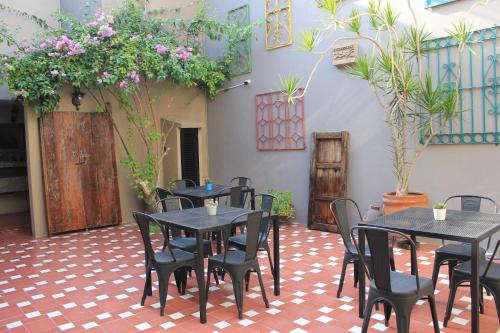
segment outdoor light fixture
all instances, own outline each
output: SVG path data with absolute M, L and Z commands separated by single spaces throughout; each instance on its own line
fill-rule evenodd
M 79 110 L 80 106 L 84 96 L 85 96 L 85 93 L 81 92 L 80 88 L 76 87 L 73 93 L 72 94 L 72 103 L 76 108 L 77 112 Z
M 235 88 L 241 87 L 242 86 L 246 86 L 250 84 L 251 82 L 251 80 L 249 79 L 247 80 L 246 80 L 242 83 L 236 85 L 221 89 L 217 92 L 226 92 Z

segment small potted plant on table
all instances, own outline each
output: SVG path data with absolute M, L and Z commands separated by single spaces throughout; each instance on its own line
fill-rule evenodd
M 433 208 L 434 219 L 438 221 L 444 221 L 446 218 L 446 211 L 447 205 L 444 203 L 436 203 Z
M 210 216 L 214 216 L 217 214 L 217 210 L 218 204 L 217 200 L 213 199 L 206 201 L 205 206 L 207 210 L 207 214 Z
M 205 180 L 205 188 L 207 191 L 211 191 L 213 188 L 213 183 L 211 179 L 207 178 Z

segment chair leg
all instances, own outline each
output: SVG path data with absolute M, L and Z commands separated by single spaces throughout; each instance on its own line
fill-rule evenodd
M 396 271 L 396 269 L 394 257 L 391 257 L 390 260 L 390 265 L 391 271 Z
M 449 285 L 450 287 L 451 283 L 453 274 L 453 270 L 456 265 L 457 265 L 457 261 L 453 260 L 452 261 L 448 261 L 448 269 Z
M 440 268 L 441 266 L 441 262 L 436 260 L 438 259 L 436 258 L 435 258 L 433 267 L 432 280 L 434 288 L 436 287 L 438 277 Z
M 165 277 L 163 273 L 158 272 L 159 291 L 160 297 L 160 315 L 164 317 L 164 310 L 165 308 L 168 289 L 169 274 L 168 273 Z
M 337 298 L 340 298 L 343 287 L 346 271 L 348 262 L 347 261 L 345 257 L 342 264 L 341 278 L 340 276 L 340 278 L 339 285 L 337 293 Z M 357 264 L 356 262 L 355 265 Z
M 367 333 L 368 331 L 368 327 L 372 311 L 374 303 L 377 303 L 369 297 L 366 307 L 364 315 L 363 325 L 362 329 L 362 333 Z
M 215 273 L 215 269 L 211 269 L 213 268 L 209 265 L 207 271 L 206 288 L 206 298 L 205 298 L 208 303 L 208 298 L 210 283 L 210 277 L 213 270 Z
M 175 281 L 177 288 L 179 294 L 183 295 L 182 291 L 183 279 L 183 270 L 185 270 L 185 268 L 178 268 L 178 269 L 174 271 L 174 275 Z
M 396 311 L 397 328 L 397 332 L 400 333 L 409 333 L 410 321 L 410 316 L 411 312 L 408 313 Z
M 434 329 L 434 333 L 440 333 L 439 327 L 439 323 L 437 313 L 436 307 L 434 294 L 428 296 L 428 299 L 430 307 L 433 324 Z
M 451 312 L 453 305 L 456 292 L 458 285 L 452 279 L 452 284 L 450 285 L 450 289 L 448 301 L 447 306 L 445 313 L 445 316 L 443 322 L 443 326 L 446 327 L 449 320 L 451 316 Z
M 238 311 L 238 317 L 241 321 L 242 317 L 243 295 L 243 278 L 240 278 L 236 276 L 232 276 L 232 280 L 234 293 Z
M 214 277 L 214 279 L 216 283 L 216 285 L 219 285 L 219 282 L 217 270 L 213 270 L 212 272 Z
M 483 292 L 484 294 L 484 289 L 482 285 L 480 285 L 479 300 L 479 302 L 480 314 L 484 314 L 484 297 Z
M 262 276 L 260 269 L 261 268 L 257 265 L 255 269 L 256 273 L 257 273 L 260 287 L 262 295 L 266 308 L 269 308 L 269 305 L 268 300 L 266 295 L 263 281 Z
M 389 322 L 391 315 L 392 309 L 392 305 L 388 302 L 384 302 L 384 313 L 385 321 L 384 323 L 387 328 L 389 326 Z M 377 303 L 378 305 L 378 302 Z
M 250 277 L 250 273 L 252 272 L 248 271 L 245 276 L 245 291 L 247 291 L 248 293 L 249 287 Z
M 149 292 L 151 289 L 151 269 L 147 269 L 146 275 L 144 288 L 143 295 L 141 301 L 141 306 L 144 306 L 146 298 L 149 294 Z
M 267 253 L 270 266 L 271 273 L 274 279 L 274 267 L 270 250 L 268 243 L 266 246 L 265 244 L 265 249 Z
M 359 279 L 358 265 L 355 262 L 354 267 L 354 288 L 357 288 L 357 286 Z

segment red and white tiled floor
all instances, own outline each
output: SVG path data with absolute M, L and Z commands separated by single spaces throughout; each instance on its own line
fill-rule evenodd
M 343 249 L 338 235 L 307 230 L 303 225 L 284 226 L 281 230 L 282 281 L 281 296 L 273 296 L 271 276 L 265 255 L 261 258 L 267 294 L 270 300 L 270 309 L 265 308 L 260 295 L 256 277 L 252 276 L 251 287 L 244 300 L 244 320 L 238 320 L 231 284 L 228 280 L 218 288 L 215 284 L 210 288 L 207 325 L 200 324 L 198 318 L 198 297 L 195 277 L 188 279 L 188 290 L 186 296 L 180 296 L 174 285 L 170 285 L 165 317 L 159 317 L 157 289 L 142 308 L 139 303 L 143 286 L 143 246 L 136 227 L 131 225 L 68 234 L 42 239 L 32 239 L 26 227 L 2 225 L 0 232 L 0 332 L 49 332 L 72 331 L 115 332 L 160 331 L 191 332 L 360 332 L 361 320 L 358 316 L 357 289 L 353 288 L 352 265 L 341 300 L 335 297 L 340 272 Z M 470 302 L 467 288 L 460 288 L 450 324 L 443 332 L 469 332 Z M 432 332 L 429 308 L 425 301 L 417 304 L 412 315 L 411 332 Z M 489 333 L 500 332 L 493 298 L 485 296 L 485 314 L 481 316 L 481 332 Z M 433 256 L 433 245 L 423 244 L 419 252 L 419 270 L 423 276 L 431 276 Z M 437 287 L 438 316 L 442 321 L 448 293 L 447 275 L 443 273 Z M 395 332 L 395 317 L 391 317 L 390 328 L 383 326 L 383 313 L 374 311 L 370 324 L 370 331 Z M 396 265 L 399 270 L 408 270 L 409 254 L 404 250 L 396 250 Z M 0 221 L 10 218 L 12 223 L 21 216 L 1 217 Z

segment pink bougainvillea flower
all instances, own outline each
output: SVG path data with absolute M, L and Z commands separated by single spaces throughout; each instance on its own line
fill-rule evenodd
M 153 39 L 153 35 L 151 34 L 147 34 L 146 37 L 146 39 L 150 40 Z
M 100 84 L 104 83 L 103 82 L 103 80 L 101 79 L 97 79 L 97 83 Z
M 59 75 L 59 71 L 57 70 L 53 70 L 50 72 L 52 76 L 56 76 Z
M 156 48 L 157 53 L 161 55 L 168 51 L 168 48 L 161 44 L 156 44 L 155 48 Z
M 101 38 L 106 38 L 114 36 L 116 34 L 116 30 L 115 32 L 112 27 L 107 24 L 103 24 L 99 29 L 98 34 Z
M 47 43 L 43 42 L 41 44 L 40 42 L 39 48 L 41 49 L 45 49 L 47 47 Z
M 105 71 L 104 70 L 103 75 L 106 79 L 107 78 L 111 75 L 107 72 Z
M 128 83 L 124 80 L 122 80 L 119 85 L 119 86 L 121 89 L 125 89 L 128 88 Z

